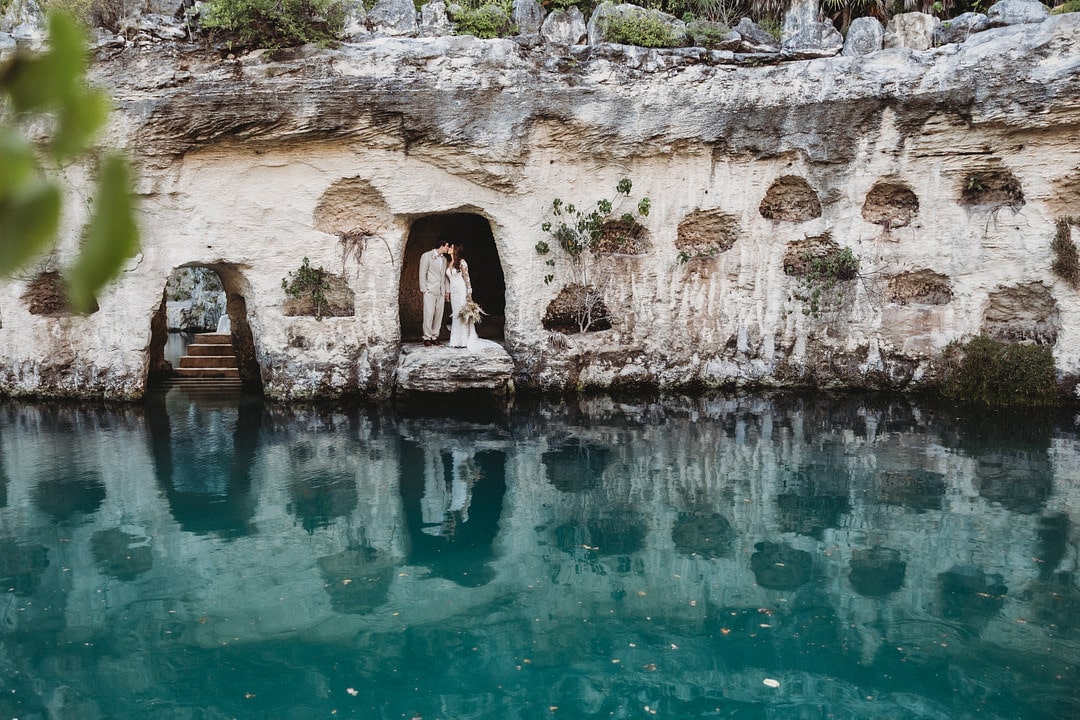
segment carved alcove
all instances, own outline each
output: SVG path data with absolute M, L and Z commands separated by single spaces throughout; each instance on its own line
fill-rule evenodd
M 1043 345 L 1055 345 L 1061 326 L 1060 313 L 1057 302 L 1049 287 L 1040 282 L 1001 287 L 990 293 L 982 324 L 982 333 L 991 338 L 1003 342 L 1016 342 Z
M 75 314 L 68 301 L 62 277 L 58 271 L 52 270 L 43 270 L 30 279 L 21 297 L 31 314 L 48 317 L 63 317 Z M 89 310 L 90 314 L 98 311 L 98 306 L 95 301 Z
M 876 183 L 867 194 L 862 209 L 862 217 L 868 222 L 883 226 L 886 232 L 892 229 L 906 226 L 910 224 L 919 211 L 919 200 L 913 191 L 903 183 L 883 180 Z
M 422 299 L 419 289 L 419 267 L 421 254 L 445 242 L 458 243 L 464 246 L 463 256 L 470 270 L 474 299 L 487 314 L 477 326 L 477 334 L 486 339 L 501 340 L 504 334 L 506 285 L 501 261 L 489 220 L 480 214 L 468 212 L 455 212 L 422 216 L 414 220 L 410 228 L 402 263 L 398 297 L 402 340 L 406 342 L 418 342 L 422 336 Z M 444 325 L 449 324 L 449 303 L 445 309 L 447 316 Z
M 801 222 L 821 217 L 822 207 L 818 195 L 806 180 L 799 176 L 789 175 L 778 178 L 771 184 L 759 206 L 759 212 L 765 219 L 795 222 Z
M 950 280 L 947 276 L 929 269 L 924 268 L 891 276 L 888 280 L 887 287 L 887 302 L 903 305 L 912 304 L 935 305 L 943 305 L 948 303 L 954 298 Z
M 986 208 L 1011 207 L 1014 211 L 1018 211 L 1026 203 L 1020 181 L 1014 174 L 1005 168 L 972 168 L 965 172 L 960 181 L 959 194 L 960 205 L 973 209 Z
M 675 244 L 681 258 L 689 260 L 714 257 L 730 249 L 738 238 L 738 221 L 735 216 L 716 209 L 710 210 L 695 210 L 688 214 L 679 224 Z

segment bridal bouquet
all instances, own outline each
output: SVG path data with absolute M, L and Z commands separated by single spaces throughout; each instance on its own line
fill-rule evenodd
M 458 312 L 458 318 L 466 324 L 477 324 L 481 322 L 481 317 L 487 314 L 474 300 L 468 300 Z

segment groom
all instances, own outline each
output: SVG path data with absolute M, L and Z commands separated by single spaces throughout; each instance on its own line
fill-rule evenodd
M 421 255 L 419 270 L 419 284 L 423 299 L 423 323 L 422 332 L 425 346 L 440 345 L 438 338 L 443 317 L 445 302 L 449 300 L 449 285 L 446 273 L 446 256 L 450 250 L 450 242 L 442 242 L 439 246 Z

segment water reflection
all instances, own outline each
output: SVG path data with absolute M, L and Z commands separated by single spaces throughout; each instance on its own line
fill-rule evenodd
M 136 408 L 0 404 L 0 717 L 115 718 L 449 717 L 458 718 L 609 717 L 1080 718 L 1080 539 L 1080 444 L 1070 418 L 958 418 L 950 411 L 892 402 L 727 397 L 543 402 L 456 419 L 353 408 L 267 406 L 251 401 L 211 404 L 173 393 Z
M 250 533 L 250 520 L 254 510 L 251 496 L 251 468 L 258 451 L 259 427 L 262 415 L 262 405 L 255 399 L 218 403 L 190 398 L 177 388 L 167 393 L 151 394 L 146 403 L 147 425 L 157 480 L 169 502 L 171 513 L 183 529 L 196 533 L 213 533 L 226 537 L 238 537 Z
M 495 576 L 489 562 L 494 559 L 494 541 L 497 536 L 505 491 L 505 454 L 501 450 L 469 448 L 466 444 L 469 438 L 454 442 L 446 435 L 427 428 L 418 439 L 402 439 L 400 448 L 401 472 L 399 484 L 408 539 L 407 564 L 429 567 L 432 575 L 448 579 L 461 586 L 476 587 L 490 582 Z

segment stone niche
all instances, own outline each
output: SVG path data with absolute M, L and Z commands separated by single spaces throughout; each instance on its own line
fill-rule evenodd
M 995 340 L 1006 342 L 1024 342 L 1051 346 L 1056 343 L 1060 325 L 1060 316 L 1057 303 L 1049 288 L 1040 282 L 1028 284 L 1002 288 L 990 294 L 988 305 L 983 316 L 982 333 Z
M 730 249 L 738 239 L 738 221 L 733 215 L 717 210 L 694 210 L 679 223 L 675 245 L 681 256 L 690 259 L 712 257 Z
M 382 194 L 366 180 L 358 177 L 337 180 L 321 195 L 313 214 L 314 225 L 317 230 L 342 237 L 369 237 L 378 235 L 393 226 L 394 217 Z
M 882 226 L 886 231 L 909 225 L 919 211 L 919 201 L 914 192 L 904 184 L 893 181 L 879 181 L 868 192 L 862 208 L 862 217 L 868 222 Z
M 788 244 L 783 260 L 783 266 L 785 274 L 795 277 L 804 277 L 811 273 L 813 261 L 832 256 L 840 252 L 841 248 L 832 238 L 830 232 L 815 236 L 809 236 L 802 239 L 793 241 Z M 849 280 L 854 278 L 855 274 L 839 269 L 837 280 Z
M 798 176 L 791 175 L 778 178 L 769 188 L 759 206 L 759 212 L 765 219 L 784 221 L 801 222 L 821 217 L 822 209 L 818 195 L 805 179 Z
M 602 292 L 591 286 L 586 288 L 580 284 L 571 284 L 564 287 L 549 304 L 542 319 L 542 326 L 548 330 L 569 334 L 607 330 L 611 328 L 611 314 L 604 300 Z
M 1009 207 L 1018 211 L 1025 203 L 1022 187 L 1020 182 L 1013 173 L 1007 170 L 995 168 L 970 169 L 962 177 L 959 191 L 960 205 L 972 208 L 995 207 Z
M 343 276 L 325 271 L 320 266 L 321 277 L 323 284 L 322 299 L 318 300 L 312 293 L 304 293 L 299 297 L 287 297 L 282 306 L 282 314 L 288 317 L 312 316 L 317 317 L 350 317 L 355 315 L 355 292 L 349 287 L 347 279 Z
M 593 252 L 600 254 L 614 254 L 637 255 L 646 254 L 651 247 L 647 229 L 635 220 L 625 219 L 608 220 L 603 224 L 600 235 L 593 248 Z
M 56 270 L 47 270 L 39 273 L 29 281 L 20 299 L 26 304 L 29 314 L 50 317 L 63 317 L 75 314 L 68 302 L 62 276 Z M 95 301 L 90 308 L 91 313 L 99 310 Z
M 901 305 L 913 304 L 932 305 L 943 305 L 948 303 L 952 300 L 953 296 L 950 280 L 947 276 L 926 268 L 894 275 L 888 279 L 887 288 L 887 301 L 893 303 Z

